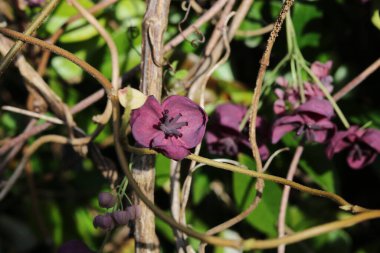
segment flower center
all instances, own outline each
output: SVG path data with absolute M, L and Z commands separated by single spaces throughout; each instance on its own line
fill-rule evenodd
M 170 111 L 166 110 L 162 113 L 163 115 L 164 116 L 160 119 L 160 123 L 158 125 L 159 129 L 165 133 L 165 138 L 171 137 L 173 136 L 177 138 L 182 136 L 182 134 L 177 130 L 184 126 L 188 126 L 188 122 L 178 122 L 179 118 L 183 115 L 180 113 L 174 117 L 169 117 L 168 113 Z

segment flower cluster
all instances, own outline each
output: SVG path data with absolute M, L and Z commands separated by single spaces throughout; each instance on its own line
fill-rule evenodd
M 304 92 L 306 101 L 301 103 L 300 93 L 298 89 L 290 86 L 285 78 L 281 77 L 276 80 L 280 87 L 275 90 L 276 100 L 273 107 L 274 113 L 278 115 L 278 119 L 274 122 L 272 132 L 272 143 L 276 143 L 288 132 L 295 131 L 298 136 L 303 136 L 305 141 L 319 143 L 327 143 L 326 153 L 328 158 L 332 159 L 335 154 L 344 150 L 348 150 L 347 162 L 350 167 L 354 169 L 360 169 L 372 163 L 380 152 L 380 131 L 375 129 L 363 129 L 358 126 L 353 126 L 344 131 L 336 131 L 337 127 L 332 121 L 334 114 L 333 108 L 329 101 L 324 99 L 324 94 L 317 85 L 307 82 L 303 83 Z M 311 65 L 311 70 L 330 93 L 333 91 L 332 78 L 329 74 L 332 64 L 332 60 L 325 63 L 316 62 Z
M 243 106 L 229 103 L 218 105 L 210 119 L 210 124 L 205 136 L 208 149 L 211 154 L 234 156 L 238 154 L 239 150 L 246 148 L 251 148 L 248 136 L 248 126 L 246 126 L 242 129 L 240 129 L 240 125 L 247 112 L 247 108 Z M 269 149 L 262 143 L 265 135 L 264 122 L 261 117 L 257 117 L 256 124 L 258 132 L 258 143 L 260 155 L 263 160 L 267 159 L 269 155 Z
M 130 220 L 138 219 L 141 215 L 141 207 L 137 205 L 133 205 L 126 208 L 126 210 L 121 210 L 103 214 L 102 215 L 98 215 L 94 218 L 93 223 L 94 227 L 99 228 L 106 230 L 112 230 L 115 226 L 120 225 L 127 225 Z M 101 192 L 98 197 L 98 201 L 100 206 L 104 208 L 110 208 L 114 207 L 118 199 L 113 195 L 107 192 Z

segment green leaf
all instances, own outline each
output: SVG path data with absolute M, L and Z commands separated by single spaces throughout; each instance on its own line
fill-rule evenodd
M 132 25 L 139 26 L 142 21 L 145 12 L 146 6 L 145 2 L 141 0 L 121 0 L 117 3 L 116 8 L 116 18 L 121 21 L 126 21 L 130 25 Z
M 332 161 L 328 160 L 323 149 L 319 144 L 314 146 L 307 146 L 303 154 L 303 158 L 300 161 L 300 167 L 310 176 L 312 180 L 316 183 L 324 190 L 331 192 L 336 192 L 336 180 L 334 172 L 334 167 Z
M 201 173 L 197 173 L 194 178 L 193 183 L 192 192 L 193 190 L 192 198 L 193 202 L 195 205 L 199 204 L 202 200 L 210 191 L 209 185 L 210 183 L 207 176 Z
M 272 237 L 277 236 L 277 231 L 276 227 L 281 195 L 281 188 L 276 184 L 270 181 L 266 181 L 262 200 L 257 208 L 247 217 L 247 222 L 260 231 Z M 248 176 L 237 173 L 233 173 L 233 185 L 234 197 L 239 211 L 245 210 L 252 202 L 256 192 L 255 185 L 256 180 Z M 238 154 L 238 160 L 241 164 L 245 165 L 250 169 L 254 166 L 254 160 L 250 157 L 243 154 Z
M 309 22 L 315 19 L 321 18 L 323 15 L 322 10 L 318 9 L 316 5 L 311 3 L 304 3 L 300 2 L 295 4 L 293 10 L 293 14 L 292 18 L 295 29 L 296 35 L 298 39 L 299 47 L 302 48 L 306 46 L 319 46 L 320 34 L 318 33 L 314 33 L 308 29 L 306 31 L 306 27 Z
M 170 159 L 161 154 L 157 154 L 156 157 L 155 165 L 156 171 L 156 186 L 160 188 L 164 187 L 165 186 L 169 187 L 170 181 Z
M 72 62 L 63 57 L 59 56 L 55 56 L 52 60 L 52 66 L 57 72 L 60 77 L 70 84 L 74 84 L 78 83 L 82 80 L 83 76 L 83 70 L 78 66 Z M 86 52 L 83 50 L 76 52 L 76 56 L 82 59 L 86 57 Z
M 87 246 L 88 244 L 91 248 L 95 248 L 96 246 L 95 241 L 94 243 L 93 238 L 97 231 L 93 225 L 93 217 L 92 217 L 87 209 L 79 208 L 75 210 L 75 217 L 76 227 L 79 234 L 84 241 Z
M 60 3 L 49 18 L 47 22 L 44 23 L 47 24 L 43 27 L 51 34 L 52 34 L 58 29 L 71 17 L 77 14 L 77 10 L 66 1 L 61 1 Z M 88 9 L 90 7 L 93 5 L 92 1 L 88 0 L 79 0 L 78 2 L 84 7 Z
M 371 18 L 371 20 L 373 24 L 376 28 L 380 30 L 380 12 L 378 8 L 376 11 L 375 9 Z
M 69 25 L 66 32 L 59 38 L 59 41 L 63 43 L 69 43 L 80 42 L 91 39 L 99 34 L 97 30 L 90 24 L 86 21 L 82 19 L 75 22 Z M 103 26 L 105 25 L 106 21 L 104 18 L 100 18 L 102 19 L 98 19 L 98 22 Z

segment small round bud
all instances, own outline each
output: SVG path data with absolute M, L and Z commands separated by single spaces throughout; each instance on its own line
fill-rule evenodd
M 112 217 L 113 217 L 116 223 L 116 224 L 121 225 L 127 225 L 130 219 L 130 214 L 128 212 L 124 211 L 116 211 L 112 213 Z
M 100 194 L 99 192 L 98 199 L 99 205 L 104 208 L 109 208 L 113 207 L 116 203 L 117 200 L 115 196 L 108 192 L 101 192 Z
M 108 214 L 103 215 L 99 215 L 94 218 L 93 224 L 95 228 L 99 228 L 98 227 L 105 230 L 112 230 L 115 226 L 114 220 L 113 219 L 111 215 L 107 213 Z
M 137 219 L 141 217 L 141 213 L 142 211 L 140 206 L 138 205 L 133 205 L 131 206 L 130 206 L 126 208 L 126 212 L 127 212 L 131 220 L 133 220 Z

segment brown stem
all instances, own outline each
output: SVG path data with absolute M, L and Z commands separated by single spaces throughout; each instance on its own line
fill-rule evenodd
M 159 101 L 161 97 L 163 73 L 162 67 L 163 59 L 163 35 L 167 28 L 170 0 L 149 0 L 147 3 L 147 9 L 143 19 L 142 44 L 142 50 L 141 77 L 140 90 L 147 95 L 154 95 Z M 134 204 L 140 205 L 142 210 L 140 219 L 136 220 L 135 229 L 135 238 L 136 242 L 135 246 L 136 252 L 159 252 L 159 242 L 155 233 L 155 218 L 154 214 L 146 204 L 139 197 L 135 190 L 133 197 Z M 145 196 L 152 202 L 154 202 L 155 166 L 155 156 L 149 155 L 134 156 L 132 160 L 132 170 L 133 176 Z
M 290 192 L 291 188 L 288 186 L 284 186 L 284 188 L 281 199 L 280 209 L 278 221 L 278 237 L 280 238 L 284 236 L 285 234 L 285 223 L 287 206 Z M 292 181 L 295 174 L 297 170 L 298 164 L 302 155 L 304 148 L 303 146 L 298 146 L 296 149 L 295 153 L 291 162 L 286 179 Z M 277 252 L 280 253 L 284 253 L 285 251 L 285 245 L 280 245 Z
M 51 0 L 43 9 L 37 16 L 33 21 L 27 28 L 24 33 L 24 35 L 29 36 L 33 34 L 43 22 L 55 8 L 57 4 L 58 4 L 60 0 Z M 3 58 L 0 64 L 0 75 L 2 75 L 13 59 L 25 43 L 21 41 L 17 41 Z
M 51 44 L 55 44 L 56 42 L 59 38 L 64 32 L 65 28 L 70 24 L 82 18 L 82 14 L 78 14 L 68 19 L 51 37 L 46 40 Z M 44 50 L 43 54 L 40 60 L 40 62 L 38 68 L 38 73 L 42 76 L 44 75 L 48 61 L 50 57 L 51 53 L 49 50 Z M 93 6 L 87 10 L 89 13 L 93 14 L 113 4 L 119 0 L 105 0 Z
M 379 58 L 374 62 L 361 73 L 352 80 L 341 89 L 337 92 L 334 94 L 333 98 L 336 102 L 356 87 L 364 80 L 370 75 L 376 71 L 380 66 L 380 58 Z

